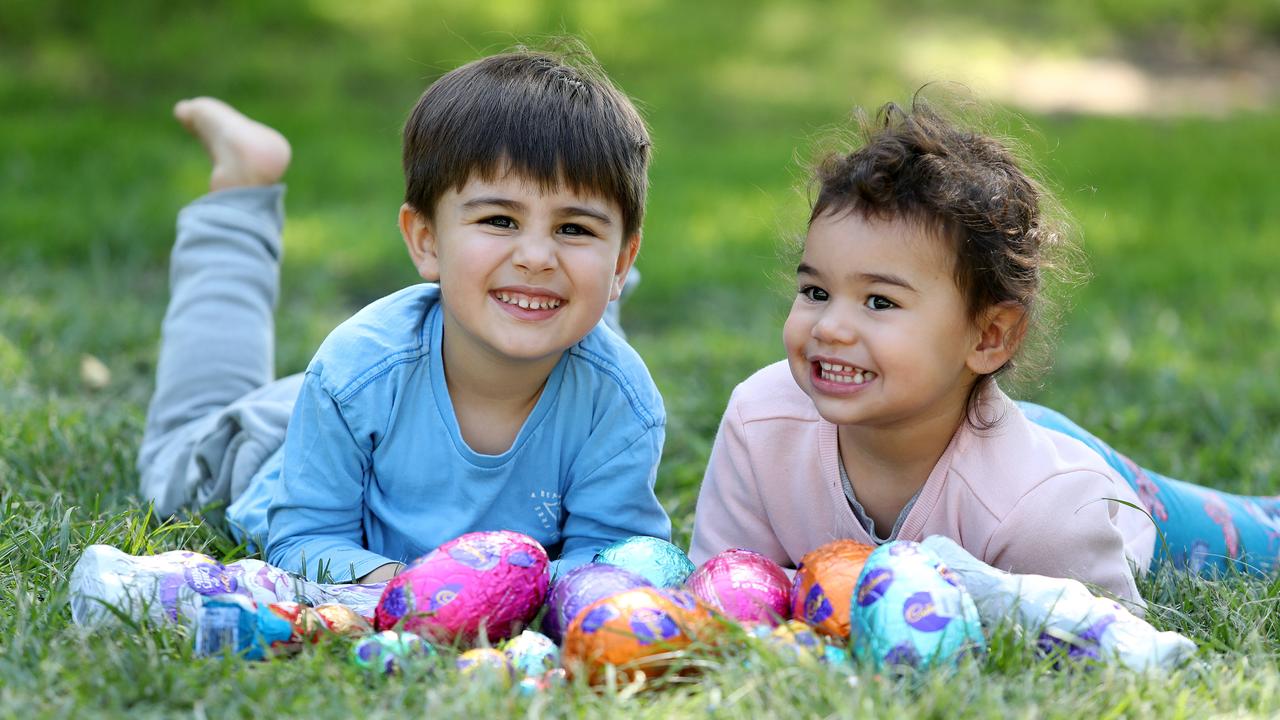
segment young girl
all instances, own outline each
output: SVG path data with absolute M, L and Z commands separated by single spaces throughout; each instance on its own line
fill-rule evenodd
M 952 125 L 919 100 L 909 111 L 888 103 L 865 131 L 865 145 L 849 155 L 829 157 L 816 172 L 819 189 L 797 273 L 797 295 L 782 333 L 788 358 L 758 371 L 735 389 L 720 426 L 697 504 L 691 558 L 699 563 L 726 547 L 749 547 L 793 568 L 805 553 L 837 537 L 873 544 L 945 534 L 983 561 L 1009 571 L 1079 579 L 1138 603 L 1133 568 L 1144 571 L 1158 558 L 1200 571 L 1239 561 L 1241 567 L 1268 570 L 1280 548 L 1277 500 L 1248 498 L 1211 491 L 1146 472 L 1057 413 L 1031 404 L 1014 404 L 994 380 L 1012 366 L 1038 313 L 1045 256 L 1061 239 L 1041 212 L 1045 192 L 1019 168 L 1012 154 L 996 140 Z

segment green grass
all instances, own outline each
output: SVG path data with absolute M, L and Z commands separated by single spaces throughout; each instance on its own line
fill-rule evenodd
M 996 0 L 977 3 L 970 18 L 921 0 L 909 4 L 753 2 L 724 6 L 655 1 L 618 7 L 592 2 L 421 4 L 390 1 L 368 5 L 317 0 L 179 7 L 161 1 L 111 4 L 109 12 L 74 3 L 19 3 L 0 14 L 0 325 L 0 716 L 189 715 L 203 716 L 396 714 L 665 717 L 678 715 L 1177 717 L 1280 713 L 1280 585 L 1235 577 L 1215 583 L 1166 573 L 1143 581 L 1155 625 L 1185 633 L 1203 646 L 1196 665 L 1169 675 L 1053 670 L 1007 632 L 997 634 L 987 658 L 949 671 L 895 679 L 860 670 L 856 682 L 747 651 L 709 660 L 703 677 L 638 694 L 569 687 L 535 698 L 441 674 L 370 681 L 345 662 L 337 644 L 264 665 L 194 658 L 183 630 L 145 627 L 87 634 L 70 624 L 65 579 L 85 545 L 102 541 L 136 554 L 188 547 L 233 560 L 239 552 L 218 530 L 198 521 L 161 524 L 137 501 L 133 465 L 154 365 L 174 215 L 207 181 L 204 154 L 167 116 L 174 99 L 199 92 L 224 96 L 285 132 L 294 144 L 278 354 L 280 373 L 299 370 L 328 330 L 361 304 L 414 280 L 392 223 L 399 201 L 398 126 L 426 81 L 457 64 L 522 37 L 566 30 L 584 35 L 618 83 L 642 102 L 657 144 L 641 268 L 645 280 L 623 315 L 667 400 L 670 422 L 659 487 L 681 543 L 687 541 L 702 468 L 729 390 L 754 369 L 780 356 L 780 327 L 788 302 L 781 241 L 802 229 L 804 160 L 821 130 L 842 123 L 850 106 L 910 97 L 895 55 L 916 22 L 981 21 L 1008 38 L 1052 37 L 1086 49 L 1171 26 L 1210 49 L 1229 45 L 1232 17 L 1274 34 L 1277 17 L 1270 4 L 1217 3 L 1212 23 L 1154 0 L 1135 13 L 1124 2 L 1043 3 L 1041 11 L 1006 14 Z M 1054 370 L 1019 392 L 1062 410 L 1150 467 L 1230 490 L 1275 494 L 1280 473 L 1280 217 L 1272 209 L 1280 184 L 1272 165 L 1280 115 L 1274 111 L 1219 120 L 1146 120 L 1034 117 L 1013 126 L 1076 220 L 1094 277 L 1076 296 L 1058 341 Z M 83 387 L 77 369 L 83 353 L 101 358 L 112 370 L 112 383 L 98 392 Z

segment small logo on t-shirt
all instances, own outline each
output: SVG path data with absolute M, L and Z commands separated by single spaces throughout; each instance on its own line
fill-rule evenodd
M 530 497 L 532 501 L 534 510 L 544 528 L 550 530 L 558 529 L 560 514 L 560 493 L 553 491 L 542 490 L 537 492 L 531 492 Z

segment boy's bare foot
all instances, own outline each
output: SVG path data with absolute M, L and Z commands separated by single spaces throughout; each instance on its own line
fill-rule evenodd
M 291 157 L 291 148 L 284 136 L 274 129 L 253 120 L 218 99 L 207 97 L 199 97 L 180 101 L 174 106 L 174 115 L 205 147 L 214 165 L 210 179 L 210 190 L 215 191 L 244 186 L 270 185 L 279 181 L 288 167 Z

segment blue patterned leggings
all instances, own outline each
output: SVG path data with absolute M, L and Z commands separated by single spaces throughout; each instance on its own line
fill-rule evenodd
M 1280 550 L 1280 497 L 1249 497 L 1214 490 L 1164 476 L 1141 467 L 1058 412 L 1041 406 L 1023 402 L 1019 404 L 1027 418 L 1039 425 L 1079 439 L 1095 451 L 1131 485 L 1159 531 L 1151 568 L 1170 562 L 1176 567 L 1211 576 L 1233 566 L 1240 571 L 1265 575 L 1277 567 Z

